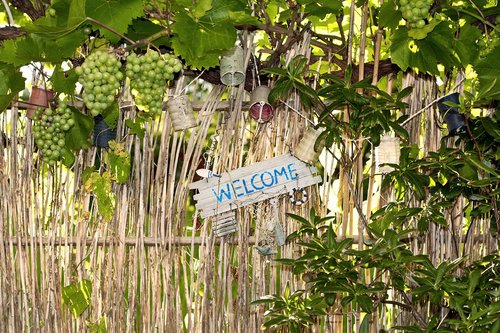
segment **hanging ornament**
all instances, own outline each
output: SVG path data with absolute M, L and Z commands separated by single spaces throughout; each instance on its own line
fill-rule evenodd
M 437 101 L 438 107 L 440 111 L 443 118 L 447 125 L 449 135 L 456 135 L 464 130 L 465 122 L 464 115 L 458 112 L 458 107 L 454 106 L 447 105 L 447 102 L 454 104 L 459 104 L 459 93 L 453 93 L 443 97 Z
M 191 103 L 186 95 L 179 95 L 181 96 L 171 97 L 167 102 L 166 107 L 170 117 L 174 131 L 180 131 L 197 126 L 197 123 L 195 118 L 193 109 Z
M 27 112 L 26 116 L 30 119 L 34 118 L 36 107 L 49 108 L 49 103 L 54 97 L 54 90 L 46 89 L 42 87 L 33 86 L 31 92 L 28 102 L 29 104 L 27 108 Z
M 296 157 L 304 162 L 309 164 L 313 164 L 317 161 L 322 150 L 324 146 L 324 143 L 320 143 L 317 147 L 316 142 L 322 132 L 320 129 L 316 129 L 312 127 L 310 127 L 306 130 L 304 135 L 299 143 L 292 153 Z
M 213 230 L 216 237 L 221 237 L 233 233 L 237 231 L 237 227 L 236 214 L 234 210 L 219 214 L 214 218 L 213 223 Z
M 269 104 L 268 99 L 270 88 L 267 86 L 258 86 L 252 91 L 250 100 L 250 104 L 249 113 L 251 117 L 260 123 L 265 123 L 272 119 L 274 114 L 274 108 Z
M 108 124 L 105 121 L 102 115 L 97 115 L 99 116 L 94 117 L 94 124 L 95 122 L 93 133 L 93 140 L 94 146 L 102 148 L 109 148 L 109 141 L 115 140 L 116 136 L 116 131 L 110 128 Z
M 386 134 L 381 137 L 381 140 L 379 146 L 375 148 L 375 155 L 377 167 L 380 173 L 388 173 L 394 170 L 394 168 L 390 166 L 381 164 L 399 164 L 400 154 L 400 142 L 399 138 L 393 137 L 387 134 Z
M 221 81 L 224 85 L 231 86 L 236 86 L 244 82 L 245 76 L 244 59 L 244 55 L 243 50 L 240 46 L 235 46 L 229 50 L 221 57 L 220 62 L 220 69 Z

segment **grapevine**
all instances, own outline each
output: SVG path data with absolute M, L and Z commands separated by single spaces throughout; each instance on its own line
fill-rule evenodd
M 127 57 L 126 75 L 130 79 L 130 83 L 135 102 L 141 110 L 155 114 L 160 114 L 162 110 L 163 94 L 166 81 L 174 79 L 174 74 L 180 71 L 182 67 L 181 61 L 172 55 L 166 54 L 162 56 L 156 52 L 149 50 L 145 55 L 137 56 L 134 52 Z
M 434 0 L 419 0 L 415 1 L 407 0 L 399 0 L 399 9 L 402 13 L 402 17 L 407 21 L 412 28 L 420 28 L 424 27 L 426 23 L 425 20 L 427 17 L 431 6 Z
M 60 159 L 65 148 L 65 133 L 74 125 L 74 121 L 71 109 L 62 101 L 55 110 L 51 109 L 47 109 L 37 108 L 35 115 L 34 129 L 33 129 L 35 141 L 44 158 L 49 164 L 53 164 Z
M 102 51 L 97 51 L 89 56 L 81 66 L 74 69 L 79 76 L 79 81 L 83 87 L 83 100 L 92 115 L 96 116 L 100 114 L 113 103 L 118 92 L 123 75 L 120 70 L 121 64 L 119 60 L 112 54 Z

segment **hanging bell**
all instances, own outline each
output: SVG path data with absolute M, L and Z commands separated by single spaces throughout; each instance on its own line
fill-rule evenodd
M 324 146 L 324 142 L 320 143 L 318 147 L 316 147 L 316 142 L 322 131 L 311 127 L 306 130 L 304 135 L 299 143 L 292 153 L 296 157 L 302 161 L 309 164 L 314 164 L 318 159 Z
M 459 104 L 459 93 L 453 93 L 443 97 L 437 101 L 438 107 L 444 120 L 447 125 L 449 135 L 456 135 L 464 129 L 465 124 L 465 120 L 463 114 L 459 113 L 458 108 L 459 107 L 447 105 L 446 101 L 455 104 Z
M 229 50 L 221 57 L 220 62 L 220 69 L 221 81 L 224 85 L 231 86 L 236 86 L 244 82 L 245 76 L 244 59 L 244 55 L 243 50 L 240 46 L 235 46 Z
M 258 86 L 252 91 L 250 101 L 249 115 L 259 123 L 264 123 L 270 121 L 274 115 L 274 111 L 273 107 L 269 104 L 268 99 L 269 94 L 271 89 L 267 86 Z
M 377 167 L 380 173 L 388 173 L 394 170 L 394 168 L 390 166 L 381 164 L 399 164 L 400 154 L 400 139 L 386 134 L 381 137 L 381 140 L 379 146 L 375 148 L 375 155 Z
M 196 120 L 194 116 L 194 112 L 191 103 L 186 95 L 179 95 L 181 96 L 172 97 L 168 100 L 166 104 L 166 108 L 171 120 L 174 131 L 181 131 L 190 128 L 195 127 L 197 124 Z

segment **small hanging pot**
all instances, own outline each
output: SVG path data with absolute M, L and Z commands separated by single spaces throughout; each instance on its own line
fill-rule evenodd
M 49 107 L 49 103 L 54 97 L 54 90 L 46 89 L 42 87 L 33 86 L 31 92 L 28 102 L 29 104 L 27 108 L 27 114 L 26 114 L 29 119 L 34 119 L 35 111 L 37 107 L 47 108 Z
M 191 103 L 186 95 L 182 95 L 178 96 L 169 98 L 166 105 L 167 111 L 170 117 L 174 131 L 180 131 L 197 126 L 197 123 L 195 118 L 193 109 Z
M 267 86 L 258 86 L 252 91 L 250 101 L 249 115 L 259 123 L 264 123 L 270 121 L 273 117 L 274 113 L 274 109 L 268 101 L 268 97 L 271 89 Z
M 292 153 L 296 157 L 302 161 L 309 164 L 313 164 L 317 161 L 322 150 L 323 150 L 324 145 L 323 141 L 315 150 L 316 142 L 318 138 L 322 132 L 320 129 L 316 129 L 312 127 L 310 127 L 306 130 L 304 135 L 299 143 Z
M 245 76 L 244 59 L 243 48 L 236 46 L 229 50 L 221 57 L 220 62 L 220 77 L 223 84 L 229 86 L 236 86 L 244 82 Z
M 101 148 L 109 148 L 109 141 L 116 139 L 116 131 L 110 128 L 108 124 L 105 121 L 102 115 L 97 115 L 99 116 L 94 117 L 94 123 L 93 140 L 94 146 Z
M 443 97 L 437 101 L 438 107 L 443 118 L 447 125 L 449 135 L 456 135 L 464 129 L 465 124 L 465 120 L 463 114 L 459 113 L 458 107 L 445 104 L 447 102 L 455 104 L 459 104 L 459 93 L 453 93 Z
M 400 142 L 399 138 L 393 137 L 387 134 L 386 134 L 381 137 L 381 140 L 379 146 L 375 148 L 376 163 L 380 173 L 388 173 L 394 170 L 394 168 L 390 166 L 386 165 L 380 166 L 383 164 L 399 164 L 400 154 Z

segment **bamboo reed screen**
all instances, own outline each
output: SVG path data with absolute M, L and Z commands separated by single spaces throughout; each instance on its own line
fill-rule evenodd
M 97 211 L 94 197 L 82 187 L 82 175 L 86 167 L 98 165 L 103 155 L 94 148 L 81 151 L 70 169 L 60 166 L 50 169 L 38 158 L 34 147 L 31 122 L 15 106 L 0 115 L 0 130 L 7 134 L 8 142 L 0 142 L 0 332 L 84 332 L 105 320 L 108 332 L 258 332 L 264 320 L 265 307 L 250 305 L 252 301 L 264 295 L 280 292 L 288 282 L 292 289 L 304 288 L 303 284 L 285 267 L 277 265 L 274 256 L 261 256 L 255 248 L 256 244 L 274 246 L 268 225 L 278 219 L 286 235 L 295 230 L 298 224 L 285 216 L 286 211 L 305 216 L 312 206 L 322 215 L 332 210 L 341 222 L 338 232 L 340 237 L 353 236 L 362 244 L 364 231 L 363 224 L 358 222 L 361 213 L 367 216 L 378 207 L 378 202 L 391 196 L 390 192 L 379 193 L 377 176 L 364 174 L 360 151 L 363 138 L 345 138 L 345 157 L 354 168 L 348 170 L 341 167 L 339 179 L 331 177 L 337 161 L 329 156 L 320 157 L 325 168 L 323 185 L 308 190 L 310 199 L 304 206 L 292 206 L 287 197 L 279 197 L 276 203 L 265 202 L 239 209 L 237 215 L 239 231 L 231 237 L 215 238 L 211 230 L 211 219 L 203 220 L 192 210 L 192 195 L 186 186 L 194 179 L 196 169 L 208 165 L 215 172 L 223 172 L 286 153 L 296 146 L 311 120 L 294 93 L 276 109 L 275 118 L 267 124 L 257 124 L 241 106 L 249 97 L 242 87 L 214 86 L 197 115 L 198 127 L 182 132 L 173 132 L 170 120 L 165 114 L 159 119 L 146 125 L 146 134 L 142 140 L 128 132 L 123 123 L 137 114 L 127 96 L 123 96 L 117 135 L 132 157 L 132 174 L 127 184 L 113 186 L 116 210 L 111 222 L 104 221 Z M 426 241 L 411 243 L 416 252 L 432 253 L 435 262 L 458 255 L 449 231 L 434 226 Z M 408 123 L 412 142 L 433 151 L 440 141 L 440 131 L 432 116 L 422 114 Z M 62 287 L 85 279 L 91 282 L 90 306 L 76 319 L 62 301 Z M 415 86 L 408 113 L 415 113 L 437 96 L 434 83 L 414 75 L 407 75 L 403 84 Z M 310 332 L 341 332 L 344 320 L 358 328 L 362 317 L 353 310 L 345 315 L 340 307 Z M 372 317 L 372 329 L 382 328 L 386 322 L 395 322 L 393 310 L 388 309 Z M 287 62 L 296 54 L 310 55 L 308 34 L 287 56 Z M 287 244 L 279 249 L 278 256 L 292 258 L 300 254 L 300 246 Z M 465 250 L 474 257 L 495 246 L 487 242 L 475 249 L 469 241 Z M 370 176 L 370 198 L 364 202 L 359 193 L 362 179 Z M 450 210 L 450 218 L 455 219 L 456 232 L 460 231 L 463 222 Z M 249 39 L 245 50 L 248 63 L 253 41 Z M 183 86 L 182 79 L 171 93 L 179 93 Z M 458 201 L 453 209 L 460 210 L 462 203 Z M 229 104 L 230 108 L 220 109 L 222 103 Z M 471 236 L 485 233 L 478 229 Z

